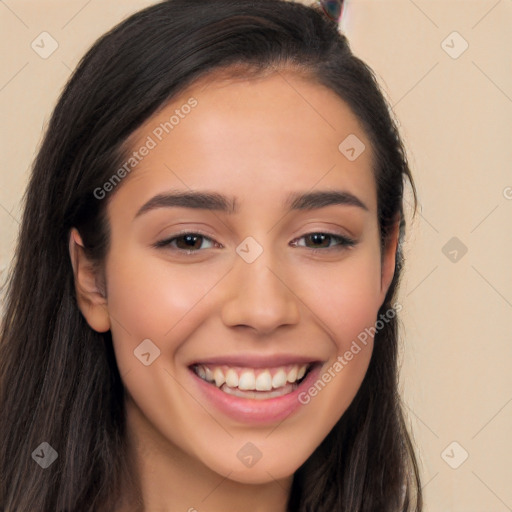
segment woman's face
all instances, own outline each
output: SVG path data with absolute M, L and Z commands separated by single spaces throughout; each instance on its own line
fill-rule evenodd
M 254 80 L 211 80 L 198 82 L 146 122 L 130 139 L 131 151 L 138 152 L 124 179 L 107 198 L 112 241 L 105 267 L 107 297 L 103 306 L 104 322 L 94 321 L 93 306 L 84 313 L 96 330 L 111 329 L 118 366 L 126 388 L 129 424 L 143 447 L 160 447 L 238 482 L 261 483 L 291 475 L 314 451 L 347 409 L 361 384 L 372 354 L 373 340 L 364 330 L 374 326 L 394 269 L 395 239 L 381 261 L 371 146 L 356 117 L 333 92 L 287 71 Z

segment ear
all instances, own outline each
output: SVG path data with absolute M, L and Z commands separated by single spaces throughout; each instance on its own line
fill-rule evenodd
M 385 247 L 383 249 L 381 271 L 381 303 L 383 303 L 394 276 L 395 271 L 396 253 L 398 245 L 400 220 L 400 216 L 398 214 L 393 226 L 388 234 Z
M 72 228 L 70 232 L 69 243 L 69 252 L 73 269 L 76 294 L 78 305 L 84 317 L 91 328 L 98 332 L 107 332 L 110 328 L 110 318 L 108 313 L 107 302 L 105 294 L 98 285 L 100 279 L 93 265 L 87 258 L 82 240 L 76 228 Z

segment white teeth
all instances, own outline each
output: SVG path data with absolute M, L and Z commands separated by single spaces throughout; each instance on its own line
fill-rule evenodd
M 291 365 L 277 369 L 272 377 L 272 370 L 266 369 L 257 370 L 251 369 L 229 368 L 225 366 L 221 366 L 209 367 L 205 365 L 197 364 L 194 369 L 197 375 L 208 382 L 213 383 L 220 389 L 229 393 L 228 387 L 232 390 L 237 389 L 239 391 L 247 394 L 251 391 L 265 393 L 263 396 L 271 396 L 267 393 L 277 390 L 287 389 L 296 382 L 304 377 L 309 366 L 308 364 L 298 365 Z
M 255 384 L 256 380 L 255 378 L 254 371 L 248 370 L 243 372 L 242 372 L 241 376 L 240 376 L 238 384 L 238 388 L 241 390 L 254 390 L 255 388 Z
M 220 368 L 216 368 L 213 373 L 213 376 L 215 380 L 215 383 L 217 387 L 221 387 L 225 382 L 225 378 L 223 373 L 221 369 Z
M 226 377 L 226 382 L 227 386 L 234 388 L 238 386 L 239 382 L 238 374 L 237 374 L 235 370 L 231 369 L 230 368 L 227 372 Z
M 255 384 L 255 389 L 258 391 L 270 391 L 272 388 L 272 378 L 270 372 L 267 370 L 263 371 L 265 372 L 260 373 L 256 379 Z
M 229 386 L 225 385 L 222 386 L 221 390 L 226 393 L 235 396 L 237 396 L 248 399 L 264 400 L 281 396 L 285 395 L 293 391 L 293 385 L 288 383 L 287 385 L 278 389 L 273 390 L 269 391 L 256 391 L 252 390 L 246 391 L 242 391 L 237 388 L 230 388 Z
M 297 379 L 298 370 L 296 366 L 294 366 L 288 373 L 287 377 L 287 381 L 291 383 L 295 382 Z
M 197 373 L 202 379 L 206 380 L 206 372 L 204 367 L 200 365 L 198 366 L 197 367 Z
M 213 382 L 214 380 L 213 374 L 211 370 L 207 367 L 205 369 L 204 367 L 205 373 L 205 377 L 208 382 Z
M 285 371 L 281 369 L 280 369 L 274 376 L 272 380 L 272 386 L 273 388 L 277 388 L 281 387 L 285 385 L 287 380 L 287 375 Z

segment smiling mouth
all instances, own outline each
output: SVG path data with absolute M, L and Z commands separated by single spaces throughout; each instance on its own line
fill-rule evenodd
M 197 364 L 192 365 L 191 369 L 198 377 L 216 387 L 227 394 L 243 398 L 262 400 L 283 396 L 292 392 L 298 387 L 317 363 L 312 362 L 304 364 L 292 364 L 270 368 L 248 368 L 223 365 Z

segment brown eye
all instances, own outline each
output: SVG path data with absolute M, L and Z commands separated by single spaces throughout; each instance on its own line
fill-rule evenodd
M 176 242 L 176 246 L 180 249 L 189 250 L 197 250 L 201 248 L 202 242 L 204 237 L 200 235 L 190 234 L 186 234 L 188 235 L 183 235 L 175 238 Z
M 356 241 L 344 236 L 327 233 L 317 232 L 304 235 L 291 243 L 295 246 L 302 246 L 313 250 L 320 249 L 320 250 L 325 249 L 329 250 L 332 249 L 342 249 L 346 247 L 350 247 L 355 245 Z M 306 243 L 299 243 L 298 240 L 304 240 Z
M 329 247 L 331 240 L 332 237 L 330 235 L 322 233 L 313 233 L 315 234 L 306 235 L 304 240 L 308 240 L 312 242 L 313 248 L 322 248 Z
M 153 245 L 157 248 L 164 248 L 168 247 L 180 251 L 185 251 L 189 253 L 193 252 L 197 252 L 203 249 L 214 247 L 215 243 L 213 240 L 199 233 L 184 233 L 158 242 Z M 209 244 L 205 248 L 204 244 Z

